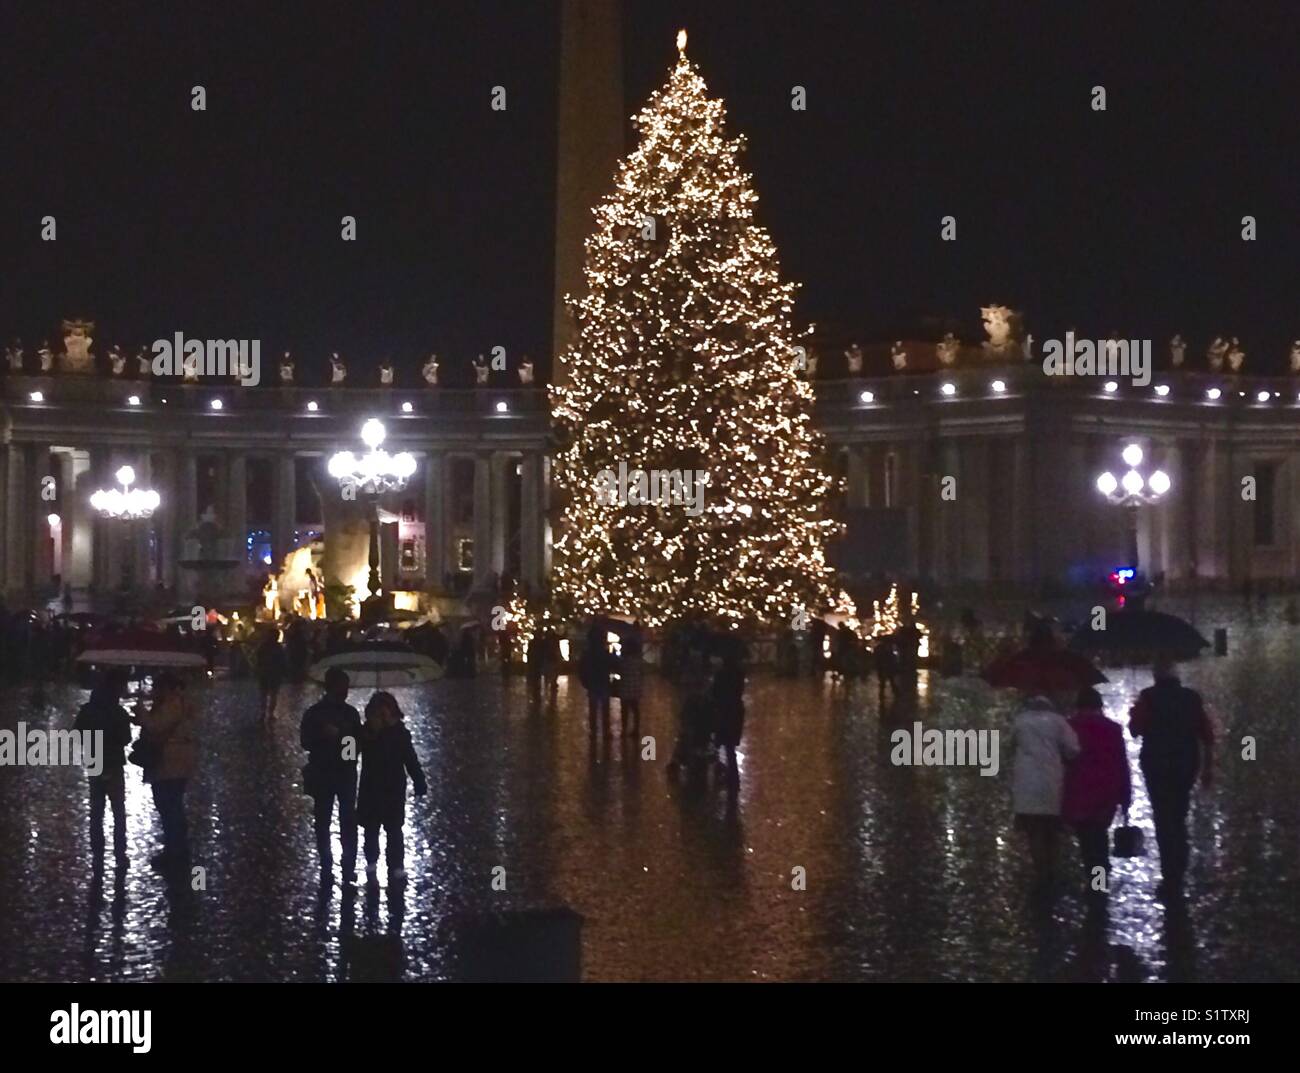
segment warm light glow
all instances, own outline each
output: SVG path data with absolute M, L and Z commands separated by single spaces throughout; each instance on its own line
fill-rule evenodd
M 136 395 L 130 395 L 127 400 L 128 405 L 134 407 L 139 406 L 141 403 L 140 397 Z
M 678 31 L 676 38 L 676 44 L 679 52 L 684 54 L 687 44 L 687 31 L 683 28 Z
M 991 385 L 992 390 L 996 393 L 1001 393 L 1005 392 L 1006 388 L 1005 382 L 999 379 L 1000 380 L 994 380 Z
M 1104 391 L 1108 393 L 1113 393 L 1117 392 L 1119 384 L 1115 381 L 1107 381 L 1103 386 Z
M 507 402 L 503 400 L 496 402 L 495 408 L 497 413 L 507 413 L 509 409 Z
M 392 593 L 394 609 L 400 611 L 418 612 L 420 608 L 420 593 L 413 591 L 398 590 Z
M 40 403 L 44 401 L 43 393 L 39 391 L 32 391 L 29 395 L 29 399 L 31 402 Z
M 1142 490 L 1145 483 L 1140 473 L 1135 470 L 1131 469 L 1123 476 L 1122 485 L 1125 491 L 1130 495 L 1138 495 Z
M 412 402 L 406 401 L 402 403 L 402 411 L 405 413 L 412 413 L 414 408 Z
M 128 465 L 124 465 L 117 470 L 115 476 L 119 483 L 125 485 L 129 485 L 135 482 L 136 476 L 134 469 Z
M 61 517 L 56 513 L 52 513 L 47 516 L 47 521 L 50 528 L 53 529 L 58 528 L 61 523 Z
M 1214 387 L 1207 390 L 1206 395 L 1211 400 L 1218 400 L 1221 396 L 1221 389 Z
M 1144 458 L 1144 454 L 1140 446 L 1135 443 L 1131 443 L 1124 448 L 1121 456 L 1126 465 L 1132 468 L 1141 464 Z
M 1118 482 L 1113 474 L 1108 471 L 1101 474 L 1097 479 L 1097 488 L 1104 494 L 1108 496 L 1112 495 L 1118 487 Z
M 1156 495 L 1162 495 L 1168 492 L 1171 485 L 1170 477 L 1163 471 L 1158 470 L 1151 474 L 1148 482 L 1151 489 Z
M 370 419 L 365 422 L 361 431 L 362 438 L 372 450 L 360 457 L 349 451 L 338 452 L 327 460 L 327 472 L 336 479 L 350 481 L 366 493 L 375 494 L 402 489 L 417 467 L 414 457 L 406 451 L 392 456 L 378 447 L 386 439 L 386 429 L 380 420 Z
M 319 408 L 317 402 L 313 400 L 308 402 L 306 407 L 309 412 L 313 413 L 317 412 Z
M 373 450 L 378 449 L 386 438 L 386 428 L 380 420 L 373 418 L 364 423 L 360 434 L 364 443 Z
M 1157 396 L 1164 397 L 1168 395 L 1170 391 L 1169 386 L 1161 384 L 1163 385 L 1157 385 L 1154 390 Z
M 948 383 L 944 383 L 941 387 L 942 394 L 946 396 L 953 396 L 956 392 L 956 386 L 950 382 Z
M 860 402 L 867 404 L 874 402 L 875 398 L 874 393 L 869 390 L 863 390 L 859 396 Z
M 788 623 L 791 607 L 826 608 L 833 600 L 825 545 L 843 530 L 830 511 L 839 483 L 827 464 L 824 440 L 811 422 L 815 391 L 796 355 L 808 351 L 809 331 L 794 327 L 797 284 L 783 278 L 774 239 L 754 218 L 758 195 L 742 159 L 743 141 L 728 130 L 726 108 L 684 56 L 636 118 L 637 142 L 619 164 L 610 192 L 593 211 L 593 231 L 586 241 L 582 295 L 568 302 L 578 334 L 559 358 L 570 377 L 549 389 L 557 440 L 553 471 L 560 509 L 553 548 L 552 589 L 557 604 L 576 619 L 601 612 L 634 615 L 651 628 L 692 615 L 722 626 L 758 621 Z M 631 468 L 704 471 L 702 511 L 666 503 L 651 511 L 634 502 L 610 505 L 597 493 L 601 474 L 623 461 Z M 641 234 L 646 220 L 655 220 L 656 235 Z M 871 392 L 858 392 L 861 404 L 875 401 Z
M 220 398 L 215 398 L 210 401 L 210 408 L 215 411 L 219 411 L 223 409 L 223 402 Z
M 1260 390 L 1257 396 L 1257 401 L 1261 403 L 1268 402 L 1271 396 L 1269 392 L 1265 390 Z

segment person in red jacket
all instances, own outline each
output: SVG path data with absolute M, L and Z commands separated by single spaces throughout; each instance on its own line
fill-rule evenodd
M 1080 751 L 1066 769 L 1062 807 L 1062 818 L 1074 828 L 1084 868 L 1086 888 L 1093 905 L 1104 905 L 1109 885 L 1109 828 L 1118 808 L 1129 809 L 1132 797 L 1130 772 L 1121 724 L 1106 717 L 1102 699 L 1095 689 L 1087 686 L 1078 693 L 1075 714 L 1068 720 L 1079 741 Z

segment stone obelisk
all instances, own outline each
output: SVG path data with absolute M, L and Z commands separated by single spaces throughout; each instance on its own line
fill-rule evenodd
M 580 296 L 586 289 L 582 273 L 584 239 L 595 229 L 591 209 L 613 188 L 614 171 L 624 151 L 625 114 L 623 78 L 621 8 L 620 0 L 563 0 L 561 11 L 556 194 L 555 277 L 552 382 L 561 383 L 568 379 L 559 357 L 573 336 L 573 323 L 565 308 L 564 295 Z

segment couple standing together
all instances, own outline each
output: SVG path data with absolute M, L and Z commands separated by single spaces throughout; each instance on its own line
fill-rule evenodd
M 1104 904 L 1110 869 L 1109 827 L 1118 808 L 1126 812 L 1131 803 L 1131 783 L 1122 727 L 1104 715 L 1101 697 L 1093 688 L 1084 688 L 1078 696 L 1075 715 L 1068 719 L 1057 713 L 1046 698 L 1033 697 L 1016 717 L 1013 733 L 1015 752 L 1012 793 L 1016 824 L 1027 836 L 1039 890 L 1050 888 L 1057 830 L 1063 820 L 1074 828 L 1094 904 Z M 1181 685 L 1169 660 L 1160 658 L 1153 667 L 1155 683 L 1142 691 L 1130 714 L 1131 736 L 1142 739 L 1140 765 L 1151 803 L 1162 876 L 1156 895 L 1166 902 L 1181 895 L 1189 856 L 1187 821 L 1191 795 L 1199 772 L 1203 785 L 1211 784 L 1213 730 L 1199 693 Z M 1102 886 L 1094 883 L 1100 870 L 1106 881 Z
M 364 851 L 368 880 L 376 879 L 380 827 L 386 835 L 386 856 L 390 880 L 405 880 L 403 830 L 408 773 L 417 797 L 425 795 L 428 786 L 399 706 L 390 692 L 375 692 L 366 705 L 364 725 L 356 708 L 346 702 L 351 680 L 341 668 L 331 668 L 325 675 L 325 696 L 303 714 L 299 740 L 310 757 L 304 769 L 304 792 L 314 800 L 314 825 L 323 881 L 332 876 L 333 861 L 330 828 L 336 800 L 341 830 L 342 881 L 349 885 L 355 878 L 358 825 L 364 832 Z

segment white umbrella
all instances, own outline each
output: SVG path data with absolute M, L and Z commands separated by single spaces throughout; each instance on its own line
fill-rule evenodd
M 360 688 L 381 688 L 421 684 L 443 677 L 443 667 L 431 658 L 416 652 L 404 645 L 387 642 L 354 645 L 344 650 L 325 657 L 313 664 L 309 671 L 310 678 L 323 683 L 327 670 L 337 667 L 347 672 L 352 686 Z

